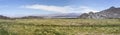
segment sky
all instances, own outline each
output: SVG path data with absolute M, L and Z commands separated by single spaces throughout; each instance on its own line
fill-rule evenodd
M 98 12 L 108 8 L 112 6 L 119 7 L 120 7 L 120 1 L 119 3 L 120 0 L 0 0 L 0 15 L 2 15 L 12 17 L 16 17 L 17 15 L 17 17 L 21 16 L 34 15 L 39 15 L 48 14 L 63 13 L 87 13 L 93 11 L 94 12 Z

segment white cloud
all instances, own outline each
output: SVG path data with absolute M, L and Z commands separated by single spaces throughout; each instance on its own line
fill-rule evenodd
M 97 12 L 97 11 L 93 9 L 86 6 L 73 7 L 69 6 L 55 6 L 43 5 L 36 4 L 34 5 L 26 5 L 22 6 L 22 7 L 30 9 L 35 9 L 47 11 L 57 12 L 64 13 L 87 13 L 91 11 L 96 12 Z
M 93 12 L 100 12 L 92 8 L 85 6 L 80 6 L 79 8 L 82 13 L 87 13 L 92 11 Z

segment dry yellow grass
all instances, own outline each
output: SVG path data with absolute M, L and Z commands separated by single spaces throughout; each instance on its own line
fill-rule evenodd
M 120 35 L 119 32 L 120 34 L 120 20 L 118 19 L 22 19 L 10 20 L 6 20 L 0 19 L 0 35 Z

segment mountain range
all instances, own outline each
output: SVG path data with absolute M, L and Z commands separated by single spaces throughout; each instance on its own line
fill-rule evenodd
M 76 18 L 80 16 L 80 13 L 55 13 L 57 14 L 53 14 L 41 15 L 33 15 L 20 17 L 9 17 L 1 15 L 0 14 L 0 19 L 6 19 L 10 18 L 21 19 L 25 19 L 38 18 Z
M 80 13 L 57 13 L 59 14 L 54 14 L 42 15 L 43 16 L 46 18 L 76 18 L 80 16 Z
M 111 19 L 116 18 L 120 18 L 120 8 L 117 8 L 113 6 L 109 8 L 101 11 L 100 12 L 92 13 L 94 12 L 85 13 L 81 14 L 79 18 L 82 18 L 87 19 L 85 18 L 92 19 Z
M 76 18 L 89 19 L 107 19 L 120 18 L 120 8 L 119 7 L 117 8 L 113 6 L 109 8 L 101 11 L 99 12 L 95 12 L 95 13 L 91 11 L 92 12 L 86 13 L 61 13 L 53 14 L 43 15 L 33 16 L 29 16 L 17 17 L 20 18 L 26 18 L 24 19 L 29 18 Z M 1 15 L 0 14 L 0 18 L 3 19 L 8 19 L 12 17 L 8 17 Z

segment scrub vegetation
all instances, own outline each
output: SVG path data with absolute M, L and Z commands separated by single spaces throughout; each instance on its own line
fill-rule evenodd
M 10 20 L 4 19 L 0 19 L 0 35 L 120 35 L 120 19 L 18 19 Z

